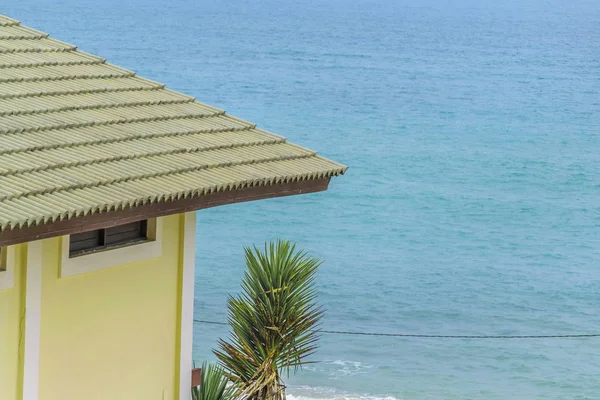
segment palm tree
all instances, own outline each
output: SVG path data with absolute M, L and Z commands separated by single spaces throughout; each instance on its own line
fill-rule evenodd
M 227 376 L 236 385 L 238 398 L 249 400 L 285 400 L 285 387 L 282 380 L 282 373 L 289 375 L 291 369 L 295 370 L 307 363 L 306 358 L 317 350 L 318 327 L 323 311 L 316 303 L 315 275 L 321 261 L 308 255 L 303 251 L 297 251 L 294 245 L 287 241 L 279 241 L 275 243 L 265 244 L 264 253 L 256 248 L 245 248 L 247 269 L 242 282 L 242 294 L 236 297 L 230 297 L 228 301 L 228 319 L 232 329 L 229 341 L 219 339 L 219 350 L 213 351 L 226 371 Z
M 234 386 L 228 385 L 228 380 L 223 371 L 219 366 L 213 364 L 209 365 L 205 361 L 202 365 L 200 382 L 199 386 L 192 388 L 192 400 L 234 400 Z

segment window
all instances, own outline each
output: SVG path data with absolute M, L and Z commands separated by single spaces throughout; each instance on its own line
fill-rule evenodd
M 0 247 L 0 272 L 6 271 L 7 270 L 7 266 L 8 260 L 7 262 L 8 254 L 7 256 L 8 250 L 7 252 L 7 247 Z
M 73 257 L 89 253 L 138 243 L 143 242 L 148 240 L 148 220 L 136 221 L 138 222 L 129 223 L 108 228 L 74 234 L 70 236 L 69 249 L 69 255 Z
M 61 264 L 59 274 L 61 278 L 82 274 L 154 258 L 162 257 L 162 242 L 163 218 L 149 218 L 149 219 L 132 223 L 124 224 L 104 229 L 91 231 L 70 235 L 66 235 L 61 238 Z M 9 251 L 9 269 L 11 257 Z

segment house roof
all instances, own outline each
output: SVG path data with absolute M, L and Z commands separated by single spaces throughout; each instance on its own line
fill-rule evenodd
M 157 203 L 163 203 L 252 187 L 325 179 L 344 173 L 347 167 L 319 156 L 314 151 L 289 143 L 285 138 L 258 128 L 252 123 L 230 116 L 222 110 L 196 101 L 192 97 L 167 89 L 162 84 L 139 77 L 133 72 L 108 63 L 104 59 L 78 50 L 75 46 L 49 38 L 47 34 L 21 25 L 18 21 L 0 15 L 0 232 Z

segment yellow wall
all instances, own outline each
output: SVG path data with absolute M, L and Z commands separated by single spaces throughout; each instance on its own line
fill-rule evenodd
M 59 279 L 59 266 L 61 258 L 61 238 L 46 239 L 43 243 L 42 291 L 39 400 L 121 400 L 171 400 L 177 397 L 179 328 L 178 317 L 181 265 L 182 215 L 176 215 L 163 218 L 163 250 L 162 257 Z M 11 311 L 9 317 L 13 320 L 19 312 Z
M 24 325 L 21 326 L 24 307 L 24 277 L 26 257 L 26 245 L 17 245 L 15 253 L 14 287 L 8 289 L 0 290 L 0 399 L 5 400 L 16 400 L 20 398 L 20 375 L 22 360 L 22 351 L 23 347 L 18 345 L 22 342 L 20 339 Z

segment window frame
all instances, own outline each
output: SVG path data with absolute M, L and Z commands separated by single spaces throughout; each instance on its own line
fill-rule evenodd
M 87 254 L 106 251 L 122 247 L 136 245 L 150 240 L 154 240 L 151 230 L 151 222 L 147 219 L 138 221 L 91 231 L 84 232 L 76 235 L 89 235 L 98 232 L 98 243 L 97 245 L 75 250 L 73 250 L 73 235 L 69 235 L 69 254 L 70 258 L 80 257 Z M 125 234 L 138 230 L 139 235 L 134 237 L 118 240 L 112 242 L 108 239 L 112 236 L 123 235 L 119 228 L 120 228 L 140 223 L 140 226 L 133 230 L 125 231 Z M 88 241 L 94 239 L 92 235 L 89 239 L 83 239 Z
M 146 239 L 106 246 L 102 248 L 92 249 L 72 255 L 70 249 L 70 235 L 62 236 L 61 251 L 61 258 L 60 277 L 67 277 L 91 272 L 103 269 L 145 260 L 162 256 L 162 230 L 163 223 L 162 218 L 155 218 L 147 219 L 146 235 Z
M 6 272 L 7 268 L 7 255 L 8 247 L 5 246 L 5 247 L 0 246 L 0 272 Z
M 15 257 L 15 246 L 5 246 L 1 247 L 0 256 L 0 290 L 9 289 L 14 286 L 14 279 Z

